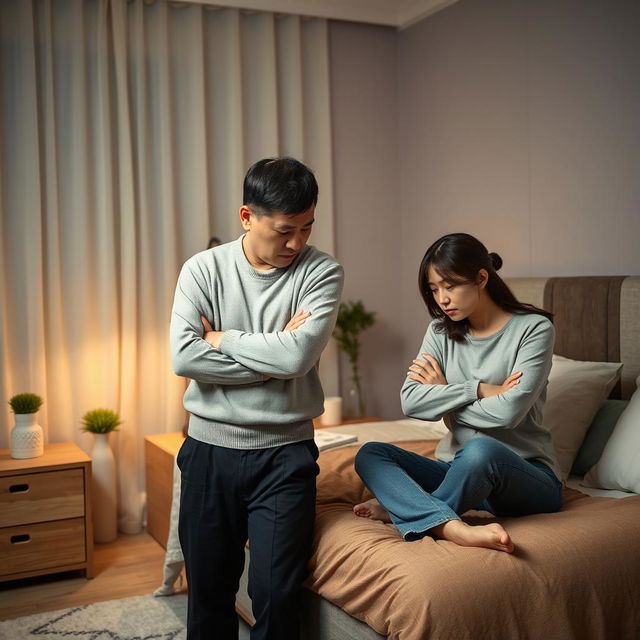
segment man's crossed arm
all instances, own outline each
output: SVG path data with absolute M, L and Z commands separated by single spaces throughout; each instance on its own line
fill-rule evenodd
M 225 331 L 214 331 L 207 319 L 203 316 L 200 317 L 204 328 L 204 334 L 203 339 L 216 349 L 218 349 Z M 311 315 L 309 311 L 298 310 L 288 322 L 283 329 L 283 331 L 293 331 L 303 324 L 306 319 Z
M 336 264 L 316 276 L 315 282 L 309 282 L 300 304 L 302 308 L 292 317 L 283 330 L 269 333 L 251 333 L 235 330 L 213 331 L 211 325 L 203 322 L 204 310 L 211 308 L 206 289 L 200 278 L 196 278 L 187 263 L 181 272 L 175 296 L 171 324 L 171 347 L 173 366 L 176 374 L 202 382 L 220 384 L 247 384 L 261 382 L 272 377 L 287 379 L 304 375 L 318 360 L 331 335 L 337 314 L 343 279 L 342 268 Z
M 207 319 L 203 316 L 200 317 L 204 328 L 204 334 L 203 339 L 213 347 L 218 349 L 224 333 L 223 331 L 214 331 Z M 294 315 L 288 322 L 283 329 L 283 331 L 294 331 L 304 324 L 305 320 L 311 315 L 309 311 L 299 310 Z M 266 381 L 272 377 L 263 373 L 263 380 Z
M 298 325 L 294 330 L 259 333 L 244 332 L 231 329 L 224 332 L 219 343 L 219 350 L 244 366 L 274 378 L 285 379 L 297 378 L 306 375 L 317 363 L 332 334 L 337 316 L 343 281 L 343 270 L 339 264 L 333 262 L 305 275 L 304 290 L 297 305 L 298 309 L 308 313 L 307 317 L 301 316 L 296 319 Z

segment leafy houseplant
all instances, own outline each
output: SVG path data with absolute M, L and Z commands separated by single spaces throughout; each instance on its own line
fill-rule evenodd
M 352 373 L 351 380 L 353 385 L 350 394 L 355 396 L 354 401 L 357 407 L 352 407 L 350 413 L 356 412 L 360 415 L 365 415 L 365 401 L 363 395 L 359 368 L 360 346 L 360 333 L 374 324 L 375 320 L 375 313 L 367 311 L 361 301 L 349 302 L 340 304 L 334 335 L 340 348 L 347 356 L 351 365 Z
M 108 409 L 99 408 L 86 412 L 82 419 L 82 425 L 81 430 L 87 432 L 98 434 L 107 434 L 113 431 L 116 431 L 121 422 L 118 414 Z
M 101 543 L 111 542 L 117 538 L 117 492 L 115 460 L 107 438 L 111 432 L 116 431 L 121 422 L 118 414 L 108 409 L 98 408 L 86 412 L 82 419 L 82 431 L 94 434 L 94 445 L 91 453 L 92 461 L 93 524 L 95 541 Z
M 32 393 L 21 393 L 11 397 L 9 403 L 15 415 L 15 425 L 11 432 L 11 457 L 18 459 L 25 459 L 41 456 L 44 452 L 44 436 L 42 428 L 36 421 L 36 414 L 44 402 L 41 397 Z
M 21 393 L 10 398 L 9 403 L 12 409 L 15 414 L 32 414 L 37 412 L 43 404 L 42 398 L 36 394 L 32 393 Z

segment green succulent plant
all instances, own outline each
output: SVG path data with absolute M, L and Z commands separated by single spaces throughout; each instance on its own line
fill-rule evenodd
M 82 425 L 81 430 L 87 432 L 98 434 L 104 434 L 116 431 L 118 426 L 122 424 L 119 415 L 115 412 L 111 410 L 102 408 L 98 408 L 86 412 L 82 419 Z
M 10 398 L 9 403 L 15 414 L 28 414 L 35 413 L 39 410 L 43 403 L 43 399 L 36 394 L 30 393 L 20 393 L 22 394 L 17 394 Z
M 360 345 L 359 334 L 364 330 L 372 326 L 375 321 L 375 312 L 368 312 L 361 301 L 350 301 L 340 304 L 335 330 L 333 334 L 339 347 L 348 357 L 352 370 L 351 380 L 357 393 L 358 408 L 360 415 L 365 415 L 365 402 L 361 387 L 361 379 L 359 369 Z

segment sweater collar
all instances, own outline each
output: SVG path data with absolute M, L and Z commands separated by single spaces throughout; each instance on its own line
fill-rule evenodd
M 252 266 L 246 256 L 243 249 L 243 239 L 246 234 L 242 234 L 234 243 L 235 244 L 234 251 L 237 264 L 241 272 L 256 280 L 265 282 L 277 280 L 286 272 L 293 267 L 300 257 L 299 255 L 291 266 L 285 267 L 277 267 L 267 270 L 259 270 Z

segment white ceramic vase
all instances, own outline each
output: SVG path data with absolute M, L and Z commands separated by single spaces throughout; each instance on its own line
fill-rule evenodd
M 108 434 L 94 434 L 94 445 L 92 451 L 92 503 L 94 534 L 94 542 L 99 543 L 106 543 L 117 539 L 117 494 L 115 460 L 108 439 Z
M 24 459 L 37 457 L 43 455 L 44 449 L 44 439 L 42 427 L 36 421 L 36 413 L 28 414 L 15 414 L 15 425 L 11 432 L 11 458 Z

